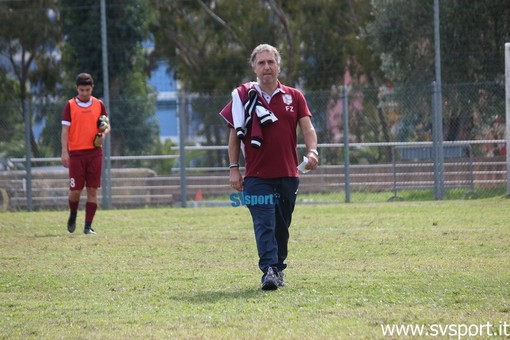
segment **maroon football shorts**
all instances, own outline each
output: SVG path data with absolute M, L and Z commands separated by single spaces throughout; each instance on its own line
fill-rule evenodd
M 97 149 L 74 151 L 70 152 L 69 173 L 69 190 L 82 190 L 85 186 L 91 188 L 99 188 L 101 184 L 101 178 L 103 157 L 102 148 L 95 148 Z

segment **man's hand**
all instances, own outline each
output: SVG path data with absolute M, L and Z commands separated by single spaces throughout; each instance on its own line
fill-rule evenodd
M 230 174 L 229 178 L 230 186 L 234 189 L 240 192 L 243 190 L 243 180 L 242 176 L 238 167 L 234 168 L 230 168 Z
M 319 162 L 317 153 L 312 151 L 309 151 L 307 154 L 308 162 L 305 167 L 308 170 L 313 170 L 317 169 L 318 165 Z
M 64 167 L 67 168 L 69 167 L 69 155 L 67 151 L 65 152 L 63 152 L 61 158 L 61 162 Z
M 94 139 L 94 147 L 98 148 L 101 147 L 102 147 L 104 141 L 105 135 L 104 133 L 97 133 L 96 137 Z

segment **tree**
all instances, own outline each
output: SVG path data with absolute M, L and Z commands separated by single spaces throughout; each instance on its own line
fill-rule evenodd
M 268 0 L 248 1 L 223 0 L 219 1 L 152 1 L 161 19 L 156 22 L 152 28 L 156 38 L 156 52 L 158 57 L 167 59 L 174 70 L 176 78 L 180 80 L 184 91 L 213 95 L 226 95 L 241 82 L 253 79 L 253 73 L 246 59 L 253 48 L 263 42 L 272 44 L 280 50 L 283 60 L 280 79 L 287 84 L 304 86 L 307 90 L 324 89 L 342 81 L 346 69 L 344 65 L 352 65 L 351 72 L 357 76 L 364 72 L 373 75 L 375 57 L 371 58 L 365 44 L 359 37 L 359 29 L 369 15 L 369 0 L 342 2 L 327 0 L 312 2 L 304 0 L 294 1 Z M 217 115 L 210 115 L 211 111 L 218 112 L 222 107 L 221 103 L 214 107 L 198 102 L 195 108 L 203 110 L 201 116 L 204 121 L 204 134 L 210 143 L 223 143 L 224 134 L 206 129 L 217 129 L 211 120 L 217 121 Z M 325 112 L 325 105 L 313 107 L 314 112 Z
M 325 89 L 342 80 L 347 60 L 352 60 L 356 55 L 357 65 L 361 65 L 371 77 L 375 77 L 373 64 L 377 61 L 370 53 L 361 37 L 361 29 L 370 16 L 370 0 L 341 2 L 330 0 L 320 0 L 313 2 L 305 0 L 293 1 L 263 0 L 247 2 L 241 2 L 233 0 L 209 1 L 198 0 L 192 1 L 163 1 L 153 0 L 152 3 L 160 18 L 151 28 L 156 38 L 156 52 L 158 57 L 167 59 L 176 72 L 176 77 L 182 82 L 183 90 L 202 93 L 227 93 L 240 82 L 253 77 L 252 70 L 246 62 L 246 57 L 257 44 L 265 42 L 275 45 L 282 52 L 283 62 L 281 77 L 284 82 L 294 86 L 301 79 L 308 90 Z
M 278 43 L 276 23 L 267 20 L 270 11 L 262 1 L 240 2 L 235 0 L 209 1 L 195 0 L 197 1 L 152 1 L 159 15 L 158 19 L 151 27 L 156 43 L 155 58 L 163 58 L 168 61 L 182 87 L 182 91 L 209 94 L 228 94 L 240 81 L 253 79 L 253 73 L 247 59 L 248 55 L 255 46 L 263 42 L 274 44 Z
M 141 44 L 150 38 L 148 27 L 153 15 L 147 1 L 139 0 L 109 0 L 107 4 L 106 12 L 108 49 L 110 113 L 112 127 L 111 142 L 113 155 L 125 155 L 142 154 L 149 151 L 158 142 L 159 128 L 154 118 L 155 110 L 155 97 L 148 85 L 148 58 Z M 65 70 L 65 97 L 75 96 L 74 79 L 77 73 L 84 72 L 91 73 L 95 81 L 94 95 L 101 98 L 104 94 L 104 79 L 102 69 L 102 53 L 100 11 L 99 0 L 86 0 L 78 3 L 72 0 L 61 0 L 61 11 L 62 30 L 65 36 L 65 43 L 63 47 L 63 63 Z
M 377 71 L 378 66 L 377 61 L 372 55 L 367 47 L 367 42 L 362 39 L 362 26 L 370 17 L 370 1 L 350 1 L 318 0 L 316 1 L 300 1 L 299 8 L 295 2 L 293 8 L 289 3 L 289 15 L 293 20 L 302 45 L 301 52 L 300 76 L 307 90 L 319 90 L 328 89 L 335 84 L 343 84 L 346 71 L 353 77 L 355 84 L 366 85 L 377 80 L 378 76 Z M 360 82 L 361 77 L 367 78 Z
M 450 1 L 440 1 L 440 20 L 442 79 L 444 83 L 502 79 L 503 45 L 510 37 L 510 24 L 508 20 L 510 9 L 506 0 L 477 0 L 471 1 L 454 0 Z M 424 83 L 429 84 L 435 79 L 434 48 L 434 32 L 433 3 L 416 0 L 372 0 L 374 19 L 367 26 L 368 38 L 376 55 L 381 56 L 383 70 L 388 78 L 396 82 Z
M 14 157 L 22 157 L 25 151 L 23 145 L 24 128 L 23 121 L 18 112 L 21 111 L 18 100 L 19 96 L 17 92 L 19 87 L 15 80 L 8 77 L 5 69 L 0 66 L 0 151 L 0 159 L 7 156 Z
M 479 138 L 473 122 L 489 127 L 495 117 L 491 115 L 482 116 L 477 113 L 487 111 L 487 98 L 497 99 L 498 86 L 487 86 L 479 82 L 496 82 L 502 84 L 504 59 L 503 50 L 504 42 L 510 40 L 510 8 L 506 0 L 482 0 L 468 1 L 455 0 L 451 1 L 440 1 L 441 73 L 443 85 L 462 82 L 478 82 L 480 87 L 443 87 L 445 131 L 444 135 L 447 140 L 455 140 L 459 138 Z M 413 95 L 417 98 L 430 96 L 431 84 L 435 80 L 433 2 L 393 0 L 373 0 L 374 20 L 367 25 L 367 35 L 375 54 L 381 56 L 382 68 L 387 78 L 401 84 L 405 83 L 422 84 L 420 92 Z M 401 103 L 401 138 L 406 140 L 412 136 L 405 133 L 419 131 L 416 124 L 423 126 L 430 132 L 430 100 L 419 104 L 415 101 L 407 104 Z M 499 111 L 497 119 L 504 118 Z M 415 110 L 420 106 L 424 110 Z
M 37 94 L 39 100 L 49 94 L 48 89 L 54 90 L 55 88 L 52 82 L 58 72 L 58 67 L 50 61 L 54 58 L 52 54 L 55 50 L 60 40 L 60 33 L 57 24 L 55 26 L 56 0 L 40 0 L 28 2 L 8 1 L 0 3 L 0 47 L 0 53 L 7 61 L 9 67 L 5 70 L 9 79 L 16 79 L 16 93 L 19 104 L 16 110 L 23 122 L 31 126 L 34 94 Z M 40 157 L 38 145 L 31 129 L 30 134 L 30 145 L 34 157 Z
M 441 28 L 441 55 L 443 72 L 442 76 L 445 83 L 458 82 L 502 81 L 504 77 L 504 44 L 510 40 L 510 7 L 507 0 L 479 0 L 466 2 L 459 0 L 440 2 Z
M 350 96 L 351 130 L 358 139 L 369 136 L 377 137 L 377 131 L 371 131 L 368 125 L 363 124 L 364 121 L 373 121 L 378 118 L 373 111 L 367 109 L 369 105 L 367 98 L 362 96 L 362 89 L 380 82 L 382 78 L 378 62 L 369 49 L 363 29 L 365 24 L 371 17 L 370 0 L 354 1 L 339 1 L 329 0 L 307 1 L 303 0 L 298 2 L 287 2 L 285 8 L 288 12 L 297 30 L 296 35 L 300 38 L 301 53 L 299 69 L 299 78 L 303 87 L 308 92 L 332 89 L 329 97 L 322 100 L 309 101 L 310 109 L 316 114 L 312 118 L 317 129 L 319 140 L 336 143 L 341 142 L 340 138 L 343 121 L 342 117 L 343 101 L 341 86 L 346 86 L 350 88 Z M 327 149 L 327 159 L 336 159 L 338 155 L 335 149 Z M 366 103 L 359 106 L 351 103 Z M 363 107 L 363 112 L 359 112 L 358 107 Z M 317 120 L 316 117 L 325 117 Z
M 194 112 L 203 124 L 202 134 L 208 144 L 222 144 L 226 137 L 224 128 L 219 128 L 220 117 L 218 113 L 225 104 L 232 89 L 243 81 L 253 80 L 253 72 L 248 61 L 249 54 L 254 47 L 263 42 L 278 45 L 279 20 L 267 21 L 271 10 L 263 1 L 250 2 L 233 0 L 211 1 L 194 0 L 196 1 L 153 1 L 153 5 L 159 16 L 151 28 L 155 38 L 156 46 L 153 59 L 166 59 L 180 83 L 181 93 L 198 93 L 204 96 L 217 96 L 213 102 L 198 99 L 191 104 Z M 218 158 L 220 156 L 208 153 L 206 157 L 218 157 L 204 161 L 210 164 L 219 164 L 226 161 Z

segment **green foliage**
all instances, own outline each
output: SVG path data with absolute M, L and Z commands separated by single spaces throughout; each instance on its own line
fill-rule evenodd
M 264 42 L 276 44 L 277 40 L 276 28 L 275 23 L 268 20 L 269 10 L 262 2 L 251 2 L 231 0 L 195 2 L 178 1 L 154 2 L 155 8 L 159 14 L 159 18 L 153 25 L 151 29 L 155 36 L 157 57 L 167 59 L 174 70 L 176 78 L 180 80 L 184 91 L 203 93 L 229 93 L 242 79 L 253 80 L 253 72 L 248 62 L 249 55 L 254 47 L 260 43 Z
M 369 52 L 364 41 L 360 39 L 360 27 L 370 16 L 370 4 L 368 0 L 350 3 L 326 0 L 312 2 L 308 1 L 284 1 L 252 2 L 228 0 L 216 1 L 180 2 L 153 2 L 159 13 L 159 19 L 152 28 L 156 38 L 156 52 L 158 56 L 169 60 L 176 73 L 176 77 L 182 81 L 184 90 L 202 93 L 227 93 L 241 82 L 253 79 L 253 73 L 247 61 L 252 49 L 260 43 L 269 43 L 279 47 L 283 60 L 281 80 L 294 86 L 300 78 L 309 90 L 329 88 L 333 84 L 341 82 L 345 71 L 344 65 L 350 65 L 352 72 L 359 76 L 362 72 L 373 75 L 377 74 L 376 60 Z
M 383 339 L 381 326 L 387 324 L 493 324 L 508 320 L 510 301 L 508 286 L 510 279 L 508 241 L 510 237 L 509 200 L 499 198 L 487 200 L 407 203 L 403 202 L 362 204 L 298 205 L 293 217 L 286 274 L 288 286 L 272 292 L 261 292 L 257 253 L 249 213 L 246 208 L 147 209 L 98 211 L 94 224 L 98 235 L 85 236 L 78 227 L 76 234 L 68 235 L 65 225 L 67 212 L 22 212 L 0 213 L 0 306 L 2 337 L 49 339 L 59 338 L 136 339 L 160 338 L 255 339 L 271 337 L 286 339 Z
M 433 87 L 425 85 L 421 86 L 417 85 L 412 86 L 408 85 L 395 86 L 395 90 L 392 96 L 396 105 L 394 109 L 400 119 L 396 126 L 396 141 L 428 141 L 432 140 L 432 118 L 431 114 L 432 110 L 431 106 L 432 104 L 430 95 Z
M 64 101 L 54 101 L 43 103 L 37 106 L 38 118 L 36 121 L 40 121 L 44 117 L 45 126 L 41 133 L 40 138 L 38 142 L 41 149 L 41 153 L 46 157 L 53 157 L 61 155 L 61 133 L 62 127 L 61 123 L 62 113 L 64 106 Z
M 220 117 L 219 113 L 222 109 L 229 101 L 231 97 L 227 95 L 219 95 L 215 96 L 203 95 L 192 101 L 192 110 L 198 115 L 197 120 L 202 122 L 199 133 L 204 139 L 204 143 L 207 145 L 223 145 L 227 144 L 228 138 L 228 129 L 224 120 Z M 220 165 L 224 165 L 228 161 L 226 157 L 222 157 L 217 153 L 208 153 L 203 161 L 203 166 Z
M 467 2 L 457 0 L 445 2 L 440 1 L 441 21 L 441 35 L 443 78 L 444 82 L 494 81 L 503 80 L 504 70 L 504 44 L 510 41 L 510 7 L 508 1 L 502 0 L 480 0 Z
M 443 86 L 443 97 L 445 104 L 443 108 L 445 139 L 449 141 L 466 139 L 481 140 L 504 139 L 505 104 L 503 84 L 482 82 L 475 83 L 448 85 Z
M 425 140 L 430 136 L 430 85 L 434 77 L 433 3 L 429 1 L 409 0 L 363 0 L 359 1 L 307 0 L 286 1 L 278 0 L 256 1 L 220 0 L 174 1 L 144 0 L 113 0 L 106 2 L 109 75 L 112 128 L 112 151 L 114 155 L 145 154 L 159 145 L 153 93 L 146 87 L 149 73 L 155 61 L 168 61 L 182 90 L 208 96 L 193 105 L 194 119 L 203 121 L 202 137 L 207 143 L 220 144 L 225 142 L 224 126 L 217 123 L 217 111 L 227 102 L 230 91 L 240 83 L 254 78 L 248 59 L 250 51 L 260 43 L 269 43 L 279 47 L 283 58 L 281 80 L 290 85 L 298 85 L 309 93 L 346 83 L 355 87 L 377 87 L 387 79 L 396 83 L 395 88 L 412 87 L 393 98 L 397 106 L 383 112 L 375 99 L 365 97 L 363 115 L 353 120 L 353 131 L 358 140 L 391 141 L 394 127 L 398 141 Z M 96 0 L 74 1 L 70 0 L 12 1 L 0 1 L 0 31 L 1 85 L 7 87 L 0 96 L 2 108 L 1 126 L 2 150 L 23 154 L 22 144 L 24 107 L 29 108 L 34 123 L 47 122 L 39 142 L 31 137 L 32 152 L 37 156 L 53 156 L 60 153 L 60 118 L 63 102 L 75 95 L 74 78 L 77 73 L 87 71 L 95 78 L 94 96 L 103 97 L 100 3 Z M 444 88 L 445 140 L 497 137 L 502 133 L 492 123 L 504 120 L 504 102 L 498 97 L 503 85 L 503 44 L 510 40 L 510 8 L 505 0 L 480 0 L 472 1 L 450 0 L 440 2 L 442 79 L 444 84 L 464 82 L 483 84 L 497 82 L 499 86 L 484 86 L 484 90 L 471 89 L 467 98 L 453 88 Z M 329 100 L 321 98 L 309 104 L 316 117 L 327 115 Z M 321 140 L 328 143 L 332 138 L 325 119 L 315 121 Z M 155 50 L 145 51 L 141 43 L 149 40 L 155 43 Z M 373 156 L 377 159 L 387 158 L 384 152 Z M 206 163 L 217 164 L 222 159 L 209 159 Z M 398 126 L 393 126 L 392 116 L 398 116 Z M 11 105 L 13 96 L 20 103 Z M 375 120 L 382 126 L 372 127 Z
M 302 8 L 290 14 L 303 45 L 300 68 L 300 74 L 308 90 L 315 90 L 326 89 L 334 85 L 343 83 L 346 70 L 350 71 L 353 76 L 357 78 L 368 74 L 377 75 L 377 64 L 374 63 L 366 46 L 366 41 L 360 38 L 362 24 L 370 18 L 369 1 L 348 2 L 344 1 L 321 0 L 319 1 L 302 1 Z
M 51 77 L 49 80 L 44 76 L 55 77 L 55 70 L 51 65 L 51 53 L 60 41 L 60 33 L 58 27 L 55 23 L 56 0 L 43 0 L 26 2 L 12 1 L 6 1 L 0 3 L 0 38 L 0 53 L 7 57 L 9 62 L 9 75 L 18 80 L 19 90 L 18 94 L 29 99 L 30 89 L 29 79 L 35 85 L 45 84 L 51 86 Z
M 164 176 L 166 174 L 170 174 L 174 165 L 177 161 L 174 159 L 166 159 L 162 160 L 153 160 L 149 163 L 144 166 L 153 170 L 160 176 Z M 154 149 L 151 152 L 151 154 L 156 155 L 176 155 L 178 154 L 172 141 L 166 139 L 164 143 L 158 143 L 154 145 Z
M 14 80 L 8 77 L 4 69 L 0 65 L 0 151 L 0 158 L 7 156 L 10 157 L 21 157 L 24 153 L 24 144 L 23 140 L 24 132 L 24 126 L 20 112 L 21 110 L 17 97 L 18 87 Z
M 132 74 L 126 73 L 119 76 L 117 80 L 123 84 L 119 89 L 119 99 L 111 100 L 110 105 L 110 118 L 112 125 L 112 153 L 120 155 L 136 155 L 149 153 L 153 146 L 159 142 L 159 125 L 155 118 L 156 97 L 150 92 L 146 82 L 145 76 L 141 74 Z M 122 98 L 130 98 L 126 101 Z
M 42 0 L 40 1 L 5 1 L 0 3 L 0 61 L 9 81 L 9 86 L 13 85 L 9 79 L 15 79 L 16 83 L 14 91 L 20 110 L 6 111 L 6 114 L 19 114 L 19 118 L 9 118 L 16 120 L 21 119 L 24 124 L 32 124 L 31 102 L 35 98 L 41 99 L 55 93 L 55 85 L 54 81 L 58 76 L 59 69 L 54 54 L 55 50 L 61 39 L 59 27 L 56 23 L 56 14 L 57 0 Z M 40 157 L 40 152 L 32 131 L 30 131 L 30 144 L 33 156 Z M 29 114 L 24 114 L 27 109 Z
M 112 126 L 111 141 L 113 155 L 130 155 L 147 153 L 159 140 L 159 128 L 155 119 L 155 97 L 148 86 L 147 59 L 141 45 L 143 41 L 149 38 L 148 26 L 154 15 L 148 5 L 148 1 L 117 0 L 109 1 L 106 9 L 107 25 L 110 111 L 110 119 Z M 75 96 L 74 77 L 81 72 L 89 72 L 94 78 L 94 95 L 101 98 L 104 94 L 104 82 L 102 70 L 102 55 L 100 9 L 97 1 L 93 0 L 78 2 L 65 0 L 61 2 L 62 20 L 62 29 L 66 35 L 63 57 L 67 78 L 65 83 L 67 96 Z
M 508 18 L 510 14 L 510 8 L 505 0 L 494 0 L 456 1 L 439 1 L 442 74 L 443 83 L 482 81 L 493 81 L 502 79 L 503 74 L 501 66 L 504 60 L 503 49 L 504 43 L 510 39 L 510 28 Z M 374 20 L 367 24 L 367 36 L 375 54 L 381 56 L 382 68 L 387 78 L 396 82 L 425 83 L 430 84 L 435 78 L 434 48 L 433 1 L 385 0 L 372 0 Z

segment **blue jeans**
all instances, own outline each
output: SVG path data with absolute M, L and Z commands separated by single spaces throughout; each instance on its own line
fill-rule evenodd
M 264 179 L 253 177 L 248 177 L 244 179 L 244 196 L 250 200 L 246 204 L 252 217 L 259 259 L 259 267 L 261 271 L 265 273 L 270 266 L 280 271 L 285 269 L 287 265 L 285 261 L 287 257 L 288 251 L 289 230 L 295 205 L 299 183 L 299 178 L 295 177 L 268 179 Z

